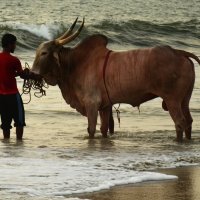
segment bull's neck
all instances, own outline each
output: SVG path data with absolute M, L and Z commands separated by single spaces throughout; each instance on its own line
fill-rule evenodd
M 72 53 L 71 48 L 64 48 L 64 47 L 60 50 L 59 55 L 59 60 L 61 68 L 62 72 L 61 70 L 62 75 L 69 75 L 70 72 L 72 67 L 71 64 L 72 66 L 72 55 L 71 55 Z
M 71 75 L 75 67 L 74 65 L 74 61 L 73 56 L 74 58 L 74 53 L 71 48 L 67 48 L 63 47 L 60 51 L 59 56 L 59 60 L 61 68 L 60 74 L 60 78 L 58 84 L 59 87 L 61 91 L 63 97 L 68 104 L 71 104 L 74 94 L 73 95 L 73 90 L 71 82 Z

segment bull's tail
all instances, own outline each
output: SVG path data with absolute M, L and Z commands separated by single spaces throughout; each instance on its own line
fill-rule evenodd
M 195 54 L 182 50 L 180 50 L 176 49 L 176 52 L 188 58 L 192 58 L 197 61 L 200 66 L 200 60 Z

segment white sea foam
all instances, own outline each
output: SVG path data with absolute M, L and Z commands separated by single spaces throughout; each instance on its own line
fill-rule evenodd
M 113 186 L 132 183 L 138 183 L 146 181 L 153 181 L 171 179 L 175 179 L 178 177 L 154 172 L 141 172 L 129 169 L 126 169 L 121 166 L 120 159 L 123 163 L 123 159 L 117 158 L 110 162 L 111 157 L 103 158 L 90 156 L 81 159 L 79 158 L 64 159 L 54 158 L 45 158 L 45 150 L 43 155 L 32 152 L 33 157 L 7 157 L 5 156 L 0 158 L 0 172 L 1 176 L 0 183 L 0 192 L 7 190 L 8 193 L 16 193 L 27 194 L 31 196 L 46 197 L 51 197 L 69 195 L 73 194 L 98 191 L 104 189 L 108 189 Z M 43 158 L 36 158 L 41 157 Z
M 55 24 L 26 24 L 19 22 L 7 22 L 7 23 L 2 25 L 7 26 L 17 30 L 24 30 L 29 32 L 39 37 L 42 37 L 49 40 L 53 39 L 54 33 L 58 32 L 60 28 L 61 25 Z
M 25 30 L 30 32 L 31 33 L 32 33 L 40 37 L 42 37 L 49 40 L 52 39 L 53 36 L 52 33 L 53 30 L 57 30 L 58 28 L 57 26 L 53 25 L 49 26 L 51 25 L 43 24 L 39 25 L 31 24 L 33 25 L 29 24 L 30 25 L 22 24 L 18 23 L 17 25 L 16 23 L 16 28 L 19 29 Z

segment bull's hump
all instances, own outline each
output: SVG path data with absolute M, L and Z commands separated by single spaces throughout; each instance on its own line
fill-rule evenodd
M 91 36 L 90 36 L 84 39 L 77 47 L 82 47 L 87 46 L 87 47 L 89 46 L 93 48 L 96 47 L 103 46 L 107 47 L 106 46 L 108 42 L 108 41 L 107 37 L 101 34 L 96 34 Z

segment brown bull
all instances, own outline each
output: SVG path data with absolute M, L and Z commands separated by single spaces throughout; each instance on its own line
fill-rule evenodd
M 72 32 L 76 22 L 76 20 L 69 31 L 59 38 L 54 40 L 43 43 L 38 47 L 35 60 L 32 69 L 36 73 L 42 75 L 47 83 L 51 85 L 58 85 L 66 102 L 73 108 L 88 118 L 88 131 L 90 138 L 94 137 L 96 128 L 98 111 L 100 112 L 101 122 L 101 129 L 102 135 L 106 137 L 109 126 L 109 122 L 112 104 L 119 103 L 126 103 L 136 107 L 149 100 L 159 97 L 163 98 L 163 108 L 169 112 L 175 124 L 177 136 L 177 140 L 182 140 L 184 131 L 187 139 L 191 139 L 192 119 L 189 108 L 189 103 L 194 86 L 195 74 L 193 62 L 188 58 L 193 58 L 200 64 L 198 57 L 191 53 L 184 51 L 174 49 L 168 46 L 158 46 L 151 48 L 133 50 L 120 52 L 111 51 L 106 47 L 107 43 L 107 38 L 102 35 L 97 35 L 89 36 L 73 48 L 69 47 L 63 47 L 63 45 L 70 42 L 78 36 L 84 24 L 84 19 L 81 27 L 74 33 Z

